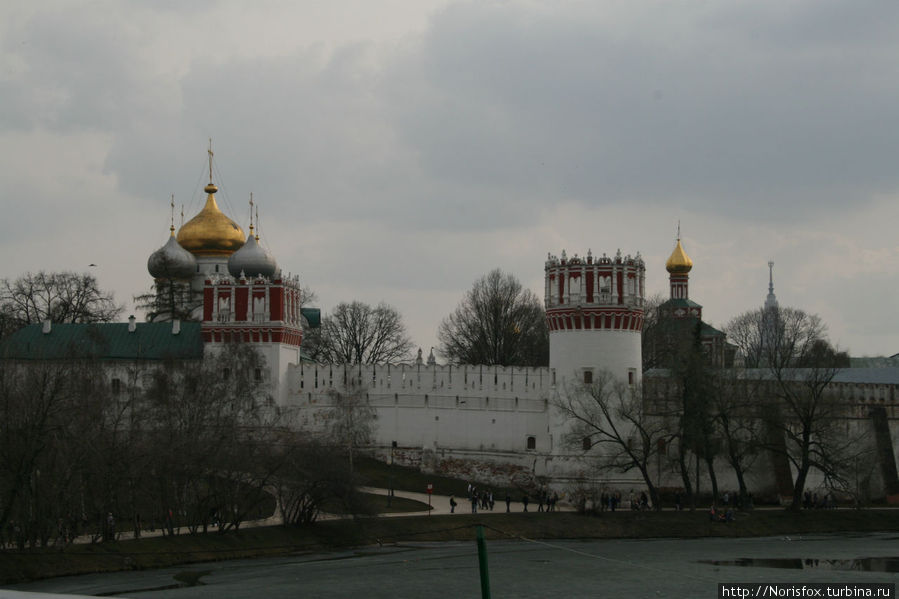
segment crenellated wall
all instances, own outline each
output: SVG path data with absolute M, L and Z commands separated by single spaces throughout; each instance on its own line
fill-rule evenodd
M 553 373 L 547 368 L 429 365 L 328 365 L 302 364 L 289 367 L 290 392 L 286 407 L 298 427 L 321 431 L 325 430 L 334 400 L 334 393 L 342 393 L 349 386 L 361 389 L 376 415 L 375 445 L 390 447 L 394 442 L 401 447 L 497 452 L 517 452 L 522 455 L 549 453 L 559 449 L 559 439 L 550 428 L 551 399 L 554 392 Z

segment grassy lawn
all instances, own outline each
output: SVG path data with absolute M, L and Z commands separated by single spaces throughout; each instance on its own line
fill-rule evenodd
M 394 496 L 388 504 L 388 497 L 385 495 L 366 493 L 361 493 L 362 498 L 372 514 L 408 513 L 413 512 L 427 512 L 429 508 L 428 504 L 414 500 Z M 323 506 L 323 511 L 331 514 L 340 514 L 344 513 L 343 507 L 335 503 L 325 503 Z
M 235 532 L 148 538 L 47 550 L 0 552 L 0 581 L 5 583 L 70 574 L 152 568 L 238 558 L 275 556 L 359 546 L 420 541 L 475 540 L 475 526 L 484 524 L 488 539 L 512 539 L 520 537 L 546 539 L 571 538 L 735 537 L 804 534 L 849 531 L 862 532 L 899 530 L 899 510 L 828 510 L 794 513 L 781 510 L 758 510 L 739 514 L 735 523 L 711 523 L 704 512 L 615 512 L 590 517 L 569 513 L 464 514 L 399 518 L 372 518 L 323 521 L 306 528 L 284 527 L 252 528 Z
M 454 478 L 431 474 L 425 474 L 414 468 L 397 465 L 391 465 L 369 457 L 359 457 L 356 461 L 356 470 L 363 480 L 363 485 L 388 489 L 392 487 L 397 490 L 425 493 L 428 484 L 433 484 L 433 493 L 439 495 L 454 495 L 458 497 L 467 497 L 467 487 L 468 481 Z M 480 481 L 472 480 L 478 487 L 492 490 L 498 503 L 504 500 L 505 495 L 508 491 L 515 501 L 519 500 L 522 492 L 518 488 L 487 484 Z

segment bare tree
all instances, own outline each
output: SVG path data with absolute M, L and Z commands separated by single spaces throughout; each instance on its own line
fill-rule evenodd
M 307 437 L 301 438 L 294 436 L 283 439 L 279 446 L 280 450 L 274 458 L 278 463 L 278 477 L 273 481 L 283 522 L 288 525 L 309 525 L 315 522 L 326 503 L 341 505 L 353 513 L 358 513 L 358 499 L 353 475 L 346 461 L 333 451 L 333 447 Z
M 666 301 L 662 293 L 656 293 L 644 300 L 644 322 L 641 336 L 642 352 L 642 368 L 644 372 L 654 368 L 666 367 L 668 363 L 666 358 L 670 356 L 672 348 L 668 346 L 669 337 L 664 329 L 664 320 L 660 318 L 658 308 Z
M 174 279 L 156 279 L 149 292 L 134 296 L 133 300 L 137 309 L 146 312 L 149 321 L 171 320 L 178 319 L 184 321 L 194 320 L 193 315 L 194 310 L 200 303 L 200 298 L 194 298 L 189 281 Z
M 311 358 L 317 361 L 338 364 L 389 363 L 406 360 L 412 348 L 412 344 L 401 316 L 397 310 L 386 304 L 382 303 L 375 307 L 358 301 L 338 304 L 331 313 L 323 319 L 320 328 L 310 330 L 304 344 Z
M 606 370 L 595 376 L 592 384 L 577 384 L 567 387 L 554 404 L 571 426 L 571 432 L 566 435 L 565 442 L 570 449 L 580 451 L 584 458 L 594 462 L 600 470 L 626 472 L 637 469 L 646 485 L 654 509 L 661 510 L 661 505 L 657 487 L 651 475 L 651 465 L 668 436 L 668 419 L 665 414 L 653 413 L 645 408 L 640 388 L 616 379 Z
M 29 273 L 14 280 L 0 279 L 0 312 L 3 316 L 2 324 L 10 329 L 7 333 L 28 324 L 38 323 L 48 319 L 54 322 L 71 323 L 110 322 L 122 312 L 122 306 L 116 304 L 112 294 L 101 290 L 95 277 L 89 274 L 80 274 L 71 272 L 49 273 L 42 271 L 35 274 Z
M 441 354 L 454 363 L 514 366 L 547 366 L 549 358 L 549 336 L 543 304 L 532 291 L 525 289 L 513 275 L 495 269 L 476 281 L 455 310 L 441 322 L 438 331 Z
M 14 522 L 20 546 L 43 536 L 40 531 L 47 519 L 44 487 L 48 478 L 55 474 L 46 467 L 53 461 L 54 440 L 61 434 L 71 413 L 70 406 L 72 397 L 68 383 L 72 372 L 69 366 L 54 363 L 24 364 L 3 360 L 0 364 L 0 495 L 0 530 L 4 530 Z
M 760 408 L 763 404 L 762 397 L 763 382 L 747 377 L 742 369 L 722 369 L 716 371 L 712 384 L 714 388 L 712 397 L 711 412 L 716 423 L 722 444 L 722 455 L 734 472 L 738 482 L 740 505 L 746 505 L 748 498 L 748 489 L 746 483 L 746 473 L 758 457 L 763 445 L 763 429 Z
M 727 327 L 728 335 L 739 347 L 750 364 L 758 364 L 769 383 L 762 415 L 776 442 L 770 443 L 767 449 L 785 456 L 796 470 L 791 508 L 799 510 L 808 475 L 812 467 L 818 470 L 827 478 L 839 477 L 844 460 L 851 459 L 852 442 L 841 425 L 845 410 L 830 388 L 832 380 L 846 360 L 846 355 L 832 348 L 826 338 L 826 327 L 819 317 L 797 309 L 770 307 L 737 316 Z
M 346 368 L 345 373 L 344 391 L 333 389 L 329 393 L 332 404 L 329 416 L 328 437 L 342 447 L 348 457 L 349 468 L 352 473 L 354 469 L 354 456 L 358 448 L 370 444 L 374 428 L 376 413 L 369 403 L 367 391 L 359 376 L 350 368 Z
M 277 426 L 277 411 L 266 401 L 269 396 L 264 376 L 264 360 L 255 348 L 242 344 L 229 344 L 201 363 L 168 362 L 153 373 L 146 395 L 153 424 L 151 434 L 157 453 L 154 458 L 154 474 L 158 512 L 184 518 L 183 522 L 167 521 L 164 527 L 170 535 L 176 526 L 183 523 L 192 531 L 205 530 L 216 516 L 228 527 L 237 527 L 265 496 L 261 491 L 273 474 L 255 468 L 263 460 L 258 456 L 267 432 Z

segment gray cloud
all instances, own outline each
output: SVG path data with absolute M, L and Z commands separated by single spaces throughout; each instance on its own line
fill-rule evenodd
M 694 293 L 716 325 L 763 300 L 766 259 L 775 257 L 789 303 L 821 311 L 832 323 L 832 334 L 854 349 L 887 348 L 894 340 L 877 327 L 875 299 L 856 310 L 851 289 L 869 280 L 879 296 L 897 290 L 889 261 L 877 262 L 849 281 L 844 271 L 855 266 L 821 250 L 823 239 L 839 237 L 854 257 L 895 247 L 890 228 L 899 179 L 893 163 L 899 144 L 892 129 L 899 113 L 899 4 L 869 1 L 849 3 L 828 0 L 653 3 L 537 2 L 452 2 L 426 19 L 418 3 L 395 1 L 378 20 L 405 19 L 407 30 L 374 23 L 368 2 L 351 9 L 353 29 L 343 30 L 336 10 L 274 2 L 259 10 L 234 3 L 104 3 L 0 10 L 0 179 L 18 214 L 0 223 L 4 251 L 16 257 L 0 276 L 14 276 L 22 269 L 70 267 L 108 256 L 105 275 L 124 299 L 148 286 L 145 257 L 166 240 L 169 193 L 193 215 L 203 198 L 206 138 L 214 138 L 222 206 L 244 225 L 247 196 L 252 190 L 260 206 L 264 236 L 284 266 L 321 291 L 325 308 L 341 300 L 394 301 L 417 320 L 417 341 L 429 347 L 439 321 L 477 276 L 499 265 L 539 288 L 545 251 L 645 251 L 653 290 L 666 290 L 663 265 L 678 219 L 684 219 L 689 251 L 697 262 Z

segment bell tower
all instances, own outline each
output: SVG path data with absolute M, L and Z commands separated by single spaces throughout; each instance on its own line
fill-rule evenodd
M 545 306 L 550 339 L 550 366 L 561 379 L 575 377 L 577 381 L 590 383 L 601 370 L 609 371 L 614 377 L 632 384 L 638 383 L 641 376 L 641 334 L 644 318 L 645 266 L 640 254 L 623 256 L 619 249 L 614 257 L 594 257 L 590 250 L 584 259 L 576 254 L 569 258 L 563 249 L 560 257 L 548 255 L 545 265 Z

